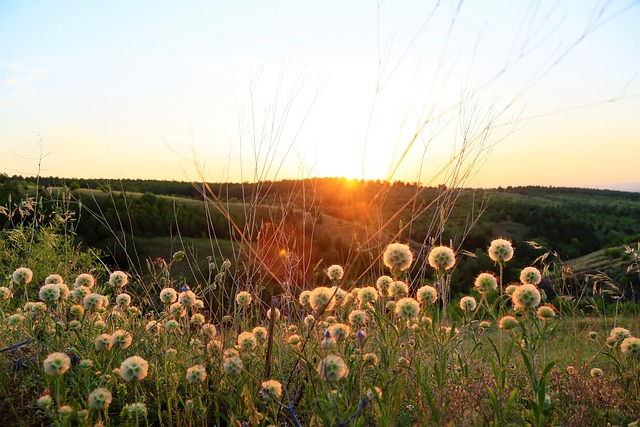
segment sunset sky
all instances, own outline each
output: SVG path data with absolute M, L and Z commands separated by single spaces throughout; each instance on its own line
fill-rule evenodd
M 40 156 L 43 176 L 116 179 L 129 178 L 184 180 L 245 181 L 326 176 L 373 179 L 397 179 L 437 184 L 451 176 L 451 164 L 463 150 L 461 170 L 464 186 L 544 185 L 619 188 L 618 183 L 640 182 L 640 2 L 631 0 L 594 1 L 441 1 L 363 1 L 102 1 L 0 1 L 0 174 L 37 175 Z

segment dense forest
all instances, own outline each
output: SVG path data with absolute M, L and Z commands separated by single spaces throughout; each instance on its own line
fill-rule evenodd
M 34 197 L 37 190 L 43 206 L 52 205 L 65 193 L 66 205 L 75 218 L 74 231 L 82 244 L 107 250 L 114 264 L 125 264 L 124 254 L 118 252 L 113 243 L 115 237 L 141 241 L 160 237 L 228 241 L 243 229 L 252 243 L 278 225 L 302 247 L 306 247 L 312 263 L 342 263 L 363 246 L 372 247 L 371 240 L 394 239 L 409 242 L 417 249 L 433 242 L 449 244 L 470 255 L 458 268 L 456 289 L 462 291 L 471 284 L 473 272 L 494 267 L 484 253 L 490 240 L 502 236 L 512 239 L 518 255 L 506 273 L 509 280 L 517 280 L 517 271 L 541 255 L 540 245 L 567 261 L 605 249 L 610 255 L 625 258 L 621 247 L 640 241 L 640 193 L 572 188 L 538 187 L 512 187 L 493 189 L 449 189 L 445 187 L 423 187 L 412 183 L 350 180 L 339 178 L 324 178 L 253 183 L 219 183 L 199 184 L 171 181 L 133 180 L 110 181 L 43 177 L 38 178 L 0 175 L 0 206 L 5 206 L 6 212 L 0 215 L 0 222 L 5 229 L 12 226 L 7 214 L 25 198 Z M 638 282 L 638 277 L 623 271 L 611 271 L 612 275 L 624 285 Z M 146 249 L 144 256 L 167 256 Z M 355 260 L 352 268 L 365 269 L 366 265 Z M 383 230 L 382 234 L 373 239 L 374 230 Z M 229 216 L 238 228 L 230 225 Z

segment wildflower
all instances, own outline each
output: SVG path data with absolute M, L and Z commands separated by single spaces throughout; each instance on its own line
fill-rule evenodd
M 196 302 L 197 298 L 194 292 L 193 292 L 189 290 L 187 290 L 180 292 L 178 296 L 178 300 L 181 305 L 185 307 L 190 308 L 194 306 Z
M 379 362 L 378 356 L 374 353 L 370 352 L 364 354 L 362 359 L 364 364 L 366 365 L 373 366 L 377 366 Z
M 205 367 L 202 365 L 196 365 L 187 369 L 186 376 L 187 381 L 191 384 L 202 382 L 206 379 L 207 375 Z
M 298 334 L 294 334 L 290 336 L 289 336 L 287 340 L 287 342 L 289 345 L 294 347 L 299 345 L 301 343 L 301 339 L 299 335 Z
M 269 380 L 261 382 L 261 388 L 260 392 L 264 400 L 268 401 L 272 400 L 275 401 L 279 400 L 282 395 L 282 385 L 279 381 L 275 380 Z
M 540 282 L 542 277 L 540 272 L 537 268 L 533 267 L 525 267 L 521 272 L 520 279 L 523 284 L 527 284 L 538 285 Z
M 159 295 L 161 301 L 165 304 L 171 304 L 177 301 L 177 292 L 172 288 L 165 288 L 163 289 L 162 289 Z
M 84 286 L 79 286 L 74 288 L 73 294 L 75 299 L 78 300 L 84 300 L 85 297 L 91 292 L 89 287 Z
M 109 406 L 112 400 L 112 394 L 108 389 L 104 388 L 97 388 L 90 393 L 88 397 L 88 404 L 91 409 L 98 410 L 106 410 Z
M 520 285 L 518 284 L 509 284 L 505 289 L 505 294 L 510 296 L 514 295 L 513 294 Z
M 277 308 L 275 308 L 275 316 L 274 320 L 278 320 L 280 318 L 281 314 L 280 310 Z M 270 307 L 267 311 L 266 315 L 268 319 L 271 319 L 271 309 Z
M 288 332 L 291 333 L 296 333 L 298 330 L 298 326 L 296 325 L 290 325 L 287 329 Z
M 595 331 L 590 331 L 588 335 L 590 340 L 597 341 L 599 338 L 599 336 L 597 332 Z
M 177 262 L 181 261 L 184 257 L 185 255 L 184 251 L 183 251 L 179 250 L 181 251 L 176 251 L 172 256 L 173 261 Z
M 196 299 L 195 304 L 194 302 L 193 309 L 196 310 L 203 309 L 204 307 L 204 301 L 200 299 Z
M 554 318 L 556 313 L 553 307 L 549 305 L 545 305 L 540 307 L 539 307 L 537 311 L 537 317 L 542 320 L 546 321 L 550 320 Z
M 44 370 L 47 375 L 54 376 L 63 375 L 70 367 L 71 362 L 69 357 L 65 353 L 59 352 L 52 353 L 45 359 L 43 364 Z
M 509 331 L 514 329 L 518 327 L 519 324 L 517 319 L 515 317 L 506 315 L 502 317 L 499 322 L 499 327 L 500 329 Z
M 33 272 L 29 269 L 24 267 L 20 267 L 15 270 L 12 275 L 12 280 L 17 284 L 26 284 L 30 283 L 33 277 Z
M 51 274 L 45 278 L 45 284 L 51 284 L 51 283 L 55 284 L 64 283 L 64 281 L 62 277 L 60 275 L 56 274 Z
M 120 288 L 125 286 L 127 284 L 128 280 L 127 274 L 121 271 L 115 271 L 110 275 L 109 279 L 109 283 L 112 287 L 116 288 Z
M 394 301 L 388 301 L 385 306 L 386 310 L 390 312 L 390 311 L 394 311 L 396 306 L 396 302 Z
M 478 326 L 479 326 L 480 329 L 485 330 L 490 328 L 491 326 L 491 322 L 484 320 L 485 321 L 481 321 Z
M 371 401 L 377 398 L 382 400 L 383 394 L 382 396 L 382 391 L 379 387 L 375 386 L 373 390 L 370 388 L 366 391 L 365 395 L 368 401 Z
M 200 313 L 196 313 L 195 315 L 194 313 L 190 320 L 190 323 L 196 325 L 200 325 L 204 324 L 205 320 L 205 319 L 204 315 Z
M 640 358 L 640 338 L 632 337 L 627 337 L 621 342 L 620 347 L 622 353 L 634 358 Z
M 68 418 L 72 415 L 74 411 L 72 407 L 68 405 L 65 405 L 58 408 L 58 414 L 62 419 Z
M 225 358 L 223 365 L 223 369 L 226 374 L 231 375 L 237 375 L 244 368 L 242 360 L 238 356 L 233 356 Z
M 453 249 L 446 246 L 439 246 L 432 248 L 428 256 L 428 261 L 430 266 L 437 270 L 442 271 L 450 269 L 454 266 L 455 262 L 455 255 Z
M 430 304 L 434 303 L 437 299 L 438 295 L 437 291 L 433 286 L 425 285 L 417 290 L 416 295 L 418 301 L 422 304 Z
M 12 295 L 11 291 L 8 288 L 4 286 L 0 286 L 0 299 L 10 299 Z
M 344 274 L 344 270 L 343 269 L 340 265 L 331 265 L 327 270 L 327 275 L 331 281 L 337 281 L 341 280 Z
M 78 366 L 82 369 L 88 369 L 93 367 L 94 366 L 94 362 L 92 360 L 88 359 L 83 359 L 78 362 Z
M 37 406 L 42 409 L 45 409 L 50 408 L 53 404 L 53 400 L 51 396 L 52 395 L 46 394 L 41 396 L 40 396 L 37 402 Z
M 358 300 L 361 306 L 371 302 L 372 303 L 378 300 L 378 293 L 376 289 L 372 286 L 366 286 L 368 287 L 361 288 L 358 292 Z
M 307 315 L 304 319 L 304 323 L 307 327 L 311 327 L 315 322 L 315 317 L 312 315 Z
M 590 376 L 594 378 L 603 376 L 603 370 L 599 368 L 592 368 L 590 371 Z
M 317 369 L 321 379 L 328 382 L 334 382 L 339 380 L 345 377 L 349 374 L 349 370 L 346 364 L 343 359 L 339 356 L 333 355 L 329 355 L 320 361 Z
M 511 242 L 505 239 L 500 238 L 492 241 L 488 250 L 489 257 L 495 262 L 502 263 L 506 262 L 512 259 L 514 251 Z
M 76 277 L 74 284 L 74 288 L 77 288 L 83 286 L 89 289 L 90 289 L 94 286 L 95 282 L 94 278 L 91 274 L 87 273 L 82 273 Z
M 329 288 L 323 287 L 321 286 L 314 289 L 311 293 L 310 297 L 309 302 L 313 310 L 319 313 L 322 309 L 329 311 L 333 309 L 335 305 L 335 299 L 331 297 L 333 294 Z
M 463 311 L 467 312 L 475 310 L 475 309 L 477 305 L 475 298 L 471 296 L 466 296 L 461 298 L 460 303 L 460 307 Z
M 53 283 L 49 283 L 42 286 L 39 291 L 39 298 L 46 303 L 49 304 L 55 303 L 60 297 L 60 289 L 57 284 Z
M 164 329 L 168 332 L 176 331 L 179 330 L 180 326 L 178 322 L 174 319 L 170 319 L 165 322 Z
M 267 339 L 268 333 L 267 329 L 261 326 L 257 326 L 253 328 L 252 332 L 255 337 L 260 341 L 263 341 Z
M 15 313 L 7 318 L 7 325 L 12 326 L 16 326 L 23 322 L 25 318 L 25 316 L 19 313 Z
M 97 351 L 105 351 L 111 349 L 111 348 L 113 344 L 112 336 L 108 334 L 104 333 L 94 339 L 94 346 Z
M 238 346 L 247 351 L 251 351 L 255 349 L 257 345 L 257 341 L 253 333 L 245 331 L 240 334 L 237 339 Z
M 340 323 L 336 323 L 331 326 L 328 330 L 331 336 L 338 341 L 342 341 L 350 334 L 351 328 L 347 325 Z
M 243 307 L 250 305 L 252 301 L 252 296 L 249 292 L 245 291 L 241 291 L 236 294 L 236 302 L 238 306 Z
M 127 412 L 130 417 L 135 418 L 146 417 L 147 415 L 147 409 L 145 404 L 141 402 L 137 402 L 126 406 Z
M 523 284 L 517 288 L 511 296 L 515 307 L 525 309 L 533 309 L 539 304 L 541 300 L 541 296 L 540 292 L 535 285 L 527 284 Z
M 395 314 L 401 319 L 406 320 L 410 320 L 417 317 L 419 313 L 419 303 L 414 299 L 409 297 L 405 297 L 397 301 L 395 307 Z
M 349 321 L 352 325 L 358 326 L 362 325 L 366 323 L 368 319 L 367 314 L 362 310 L 354 310 L 352 311 L 351 311 L 348 317 Z
M 474 285 L 477 291 L 483 294 L 497 289 L 497 280 L 493 274 L 486 272 L 488 273 L 481 273 L 476 277 Z
M 143 379 L 147 376 L 148 372 L 148 362 L 141 357 L 136 355 L 137 356 L 132 356 L 126 359 L 121 363 L 120 367 L 122 378 L 126 381 L 138 380 L 139 381 Z
M 118 329 L 111 335 L 113 345 L 115 348 L 124 349 L 128 348 L 132 342 L 132 338 L 131 334 L 124 330 Z
M 167 310 L 170 315 L 177 317 L 183 317 L 185 316 L 187 311 L 185 307 L 179 302 L 175 302 L 169 306 Z
M 393 281 L 389 286 L 387 290 L 388 296 L 393 298 L 397 298 L 405 296 L 409 294 L 409 288 L 407 283 L 403 281 Z
M 57 285 L 60 291 L 60 298 L 61 300 L 65 300 L 69 297 L 70 293 L 70 291 L 68 287 L 65 283 L 59 283 Z
M 611 331 L 609 336 L 617 343 L 619 343 L 625 339 L 632 336 L 629 330 L 621 327 L 616 327 L 611 330 Z
M 211 340 L 216 336 L 217 332 L 215 325 L 214 325 L 210 323 L 203 323 L 201 327 L 200 331 L 203 336 L 208 340 Z
M 390 284 L 394 281 L 393 278 L 392 278 L 388 276 L 384 275 L 380 277 L 379 277 L 376 282 L 376 287 L 382 296 L 386 291 Z
M 307 290 L 303 290 L 299 296 L 299 301 L 301 305 L 306 306 L 309 304 L 310 294 L 311 296 L 311 291 Z
M 97 310 L 104 307 L 106 305 L 105 300 L 102 295 L 95 293 L 89 293 L 83 300 L 83 304 L 85 309 L 90 310 Z
M 130 305 L 131 303 L 131 296 L 125 293 L 120 293 L 116 298 L 116 304 L 121 307 L 126 307 Z
M 231 263 L 229 259 L 226 259 L 221 265 L 221 270 L 227 270 L 231 267 Z
M 402 271 L 409 268 L 413 261 L 413 255 L 408 245 L 399 243 L 393 243 L 388 245 L 383 255 L 383 261 L 385 265 L 393 271 Z

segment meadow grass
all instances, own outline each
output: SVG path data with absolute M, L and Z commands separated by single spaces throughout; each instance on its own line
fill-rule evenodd
M 190 261 L 187 253 L 177 250 L 172 259 L 149 263 L 151 274 L 143 277 L 105 269 L 96 259 L 57 235 L 63 224 L 59 219 L 33 228 L 37 238 L 5 240 L 2 254 L 4 269 L 9 275 L 1 292 L 0 351 L 2 355 L 0 414 L 10 425 L 233 425 L 407 426 L 412 425 L 626 425 L 640 418 L 640 402 L 638 318 L 582 314 L 575 303 L 559 313 L 537 286 L 549 269 L 529 269 L 519 285 L 501 286 L 500 268 L 510 261 L 509 240 L 492 241 L 490 254 L 496 263 L 495 271 L 479 275 L 474 288 L 462 300 L 446 301 L 451 269 L 459 260 L 451 247 L 433 247 L 422 260 L 404 243 L 391 243 L 380 256 L 384 276 L 372 275 L 353 280 L 341 266 L 332 266 L 314 283 L 305 288 L 284 287 L 280 293 L 264 293 L 267 285 L 247 287 L 232 262 L 211 260 L 209 273 L 190 287 L 174 274 L 175 267 Z M 433 282 L 413 281 L 406 272 L 413 263 L 423 263 L 433 270 Z M 29 241 L 31 257 L 16 256 Z

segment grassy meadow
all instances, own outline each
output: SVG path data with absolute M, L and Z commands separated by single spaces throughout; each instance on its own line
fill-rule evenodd
M 633 287 L 604 272 L 613 265 L 626 269 L 622 280 L 639 279 L 640 245 L 628 243 L 592 252 L 584 234 L 567 243 L 577 257 L 566 261 L 542 239 L 525 244 L 537 225 L 522 225 L 515 209 L 508 221 L 501 220 L 494 207 L 482 205 L 482 215 L 495 221 L 479 223 L 468 208 L 468 227 L 454 228 L 466 218 L 452 209 L 455 200 L 473 197 L 441 188 L 431 202 L 414 195 L 396 202 L 392 191 L 384 197 L 341 194 L 345 205 L 371 200 L 369 217 L 343 212 L 299 192 L 288 198 L 258 192 L 241 202 L 213 195 L 198 206 L 205 218 L 204 235 L 190 235 L 189 226 L 174 219 L 189 208 L 167 197 L 171 211 L 151 212 L 161 196 L 120 194 L 127 209 L 118 209 L 113 193 L 93 189 L 93 200 L 103 196 L 111 201 L 113 210 L 73 195 L 47 199 L 46 191 L 8 204 L 0 213 L 5 221 L 0 246 L 0 415 L 5 425 L 322 426 L 636 425 L 640 417 L 640 326 Z M 535 195 L 496 194 L 502 208 L 524 197 L 564 218 L 558 202 Z M 111 242 L 97 249 L 79 238 L 83 222 L 91 222 L 95 240 L 104 234 Z M 149 224 L 166 216 L 174 221 L 170 236 L 153 235 Z M 145 197 L 148 215 L 136 225 L 135 201 Z M 609 236 L 611 244 L 635 238 L 622 232 Z M 620 200 L 618 209 L 634 212 L 636 201 Z M 608 231 L 628 226 L 623 215 Z M 600 275 L 582 272 L 597 263 Z M 335 237 L 321 245 L 319 241 L 333 231 Z M 397 207 L 415 205 L 408 214 Z M 87 211 L 73 210 L 80 204 L 89 206 Z M 415 187 L 399 189 L 416 195 Z

